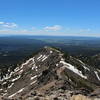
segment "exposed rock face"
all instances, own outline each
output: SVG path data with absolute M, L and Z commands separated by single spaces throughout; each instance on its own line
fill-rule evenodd
M 100 100 L 100 98 L 93 98 L 84 96 L 79 94 L 80 95 L 74 95 L 69 99 L 72 100 Z
M 95 96 L 89 93 L 94 90 L 100 86 L 100 71 L 97 69 L 95 69 L 85 64 L 81 61 L 77 59 L 70 56 L 67 56 L 67 58 L 65 58 L 63 53 L 53 48 L 48 47 L 44 47 L 40 52 L 33 57 L 28 60 L 20 66 L 19 66 L 12 72 L 9 71 L 10 74 L 7 74 L 5 78 L 3 78 L 0 82 L 0 94 L 2 98 L 2 99 L 7 100 L 13 99 L 20 100 L 39 100 L 39 98 L 42 100 L 69 100 L 72 95 L 80 94 L 84 95 L 92 96 Z M 100 95 L 100 91 L 99 91 L 96 97 Z M 71 100 L 77 100 L 75 99 L 71 98 L 73 99 Z

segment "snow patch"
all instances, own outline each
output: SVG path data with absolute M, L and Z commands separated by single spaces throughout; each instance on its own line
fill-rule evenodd
M 38 71 L 38 69 L 36 68 L 38 68 L 35 63 L 34 59 L 33 58 L 33 63 L 32 70 L 36 69 L 34 70 Z
M 7 93 L 7 90 L 6 90 L 3 92 Z
M 83 68 L 89 71 L 91 70 L 87 67 L 85 65 L 81 60 L 77 60 L 83 65 Z
M 70 64 L 65 62 L 66 61 L 60 61 L 60 64 L 61 62 L 64 66 L 62 67 L 65 67 L 72 71 L 80 76 L 85 79 L 87 79 L 87 76 L 84 76 L 81 71 L 80 71 Z
M 32 79 L 29 80 L 32 80 L 36 78 L 38 76 L 36 75 L 30 78 Z
M 38 71 L 37 67 L 38 68 L 36 65 L 35 70 Z
M 42 56 L 41 54 L 37 59 L 39 62 Z
M 18 76 L 14 79 L 12 79 L 12 83 L 13 82 L 19 79 L 21 76 Z
M 18 72 L 20 69 L 18 66 L 15 70 L 14 68 L 14 72 Z
M 91 70 L 87 67 L 83 65 L 84 69 L 88 70 L 89 71 Z
M 32 69 L 32 70 L 36 69 L 34 70 L 38 71 L 37 67 L 38 68 L 34 63 Z
M 33 70 L 34 70 L 36 66 L 34 62 L 32 69 Z
M 59 64 L 56 64 L 57 67 Z
M 94 73 L 95 73 L 98 80 L 100 81 L 100 78 L 97 71 L 94 71 Z
M 9 86 L 7 87 L 10 88 L 15 84 L 13 83 Z
M 7 95 L 7 93 L 4 93 L 3 96 Z
M 4 82 L 2 85 L 6 84 L 8 82 Z
M 64 61 L 63 57 L 62 59 L 61 57 L 61 61 Z
M 25 89 L 23 88 L 21 89 L 16 93 L 19 93 L 23 91 Z
M 12 98 L 13 97 L 17 94 L 23 91 L 25 89 L 23 88 L 21 89 L 15 93 L 9 96 L 8 98 Z
M 11 72 L 9 76 L 9 74 L 5 74 L 7 75 L 3 76 L 2 80 L 1 78 L 0 81 L 3 81 L 8 79 L 11 78 L 11 77 L 14 72 Z
M 50 51 L 50 54 L 54 52 L 52 51 Z
M 32 81 L 34 82 L 30 83 L 30 85 L 34 85 L 32 84 L 36 83 L 36 81 Z
M 19 71 L 19 73 L 20 75 L 23 71 L 23 69 Z
M 44 55 L 42 58 L 42 62 L 48 58 L 48 56 Z
M 31 60 L 32 62 L 34 58 L 30 58 L 30 59 L 26 61 L 26 62 L 21 65 L 21 68 L 22 70 L 23 66 L 27 65 Z
M 1 92 L 3 89 L 0 89 Z
M 40 55 L 37 59 L 38 61 L 42 60 L 42 62 L 48 58 L 48 56 L 44 55 Z

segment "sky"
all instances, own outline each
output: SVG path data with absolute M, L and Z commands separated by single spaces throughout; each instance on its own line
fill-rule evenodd
M 100 0 L 0 0 L 0 35 L 43 35 L 62 36 L 91 36 L 100 37 Z

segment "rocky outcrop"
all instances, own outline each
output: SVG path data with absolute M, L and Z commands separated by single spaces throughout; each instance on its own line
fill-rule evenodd
M 78 94 L 80 95 L 74 95 L 69 99 L 72 100 L 100 100 L 100 98 L 92 98 L 82 95 Z

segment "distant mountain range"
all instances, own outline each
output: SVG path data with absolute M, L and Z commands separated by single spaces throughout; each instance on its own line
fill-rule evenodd
M 3 75 L 0 80 L 0 95 L 1 99 L 0 100 L 91 100 L 100 100 L 100 69 L 87 64 L 83 62 L 77 58 L 73 57 L 67 53 L 61 51 L 55 48 L 54 48 L 46 46 L 43 48 L 32 57 L 27 60 L 20 65 L 15 68 L 13 72 L 10 68 L 9 68 L 6 74 Z M 98 59 L 99 61 L 99 55 L 97 55 L 92 58 L 94 59 Z M 77 96 L 81 98 L 79 99 L 74 99 L 78 97 Z M 82 98 L 89 98 L 87 99 L 80 99 Z

